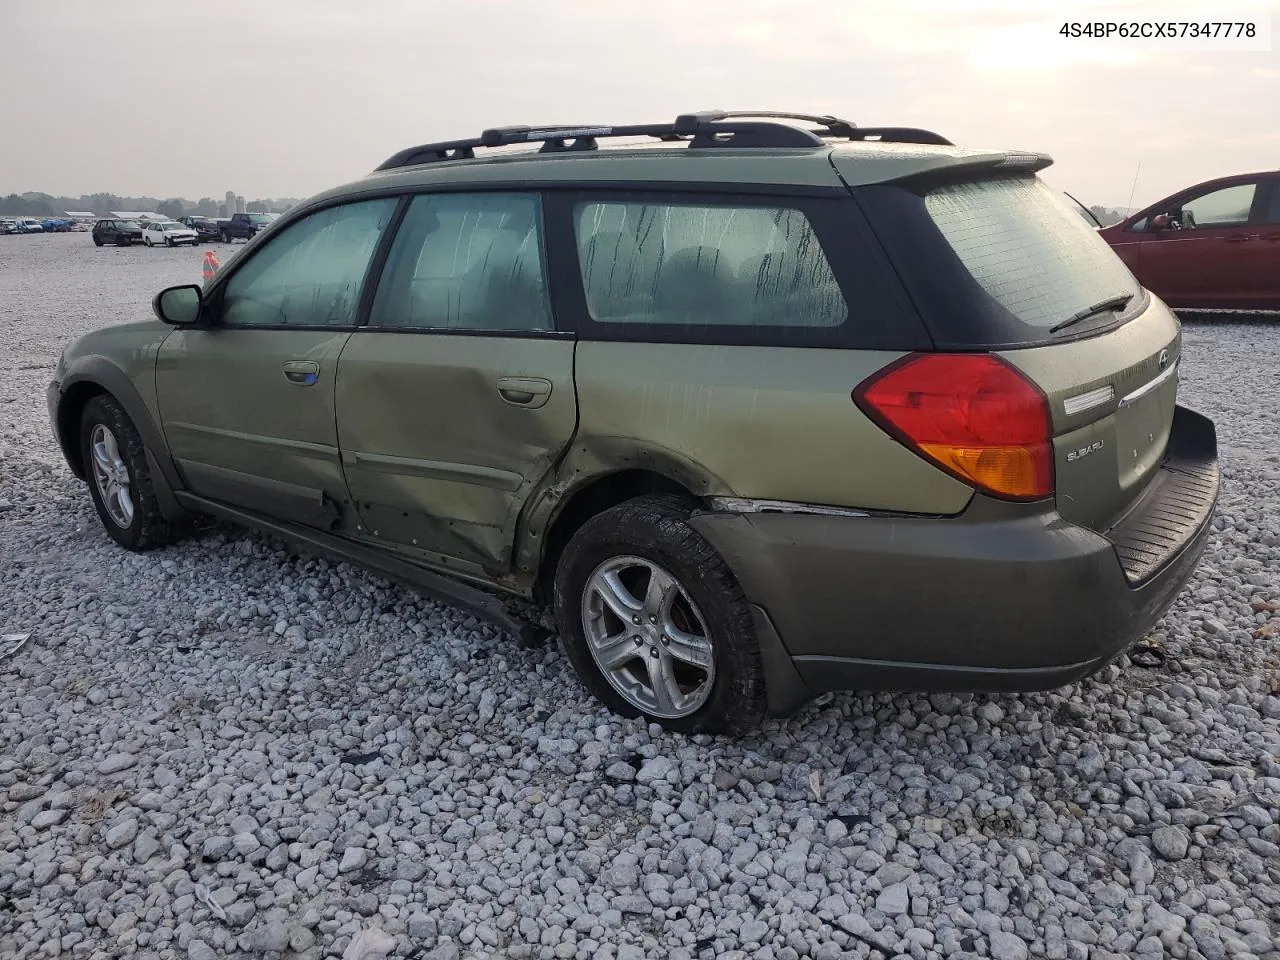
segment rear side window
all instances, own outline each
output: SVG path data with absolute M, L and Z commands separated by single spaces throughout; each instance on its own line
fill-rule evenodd
M 1103 239 L 1035 176 L 1010 176 L 914 188 L 891 184 L 860 189 L 859 199 L 894 260 L 939 347 L 964 348 L 1026 345 L 1051 341 L 1050 328 L 1106 299 L 1131 294 L 1137 307 L 1141 287 Z M 1117 314 L 1107 313 L 1068 330 L 1072 336 L 1114 325 Z
M 574 211 L 575 238 L 587 310 L 592 321 L 602 324 L 765 327 L 770 328 L 835 328 L 850 316 L 845 297 L 811 222 L 802 210 L 786 206 L 649 202 L 598 201 L 578 203 Z

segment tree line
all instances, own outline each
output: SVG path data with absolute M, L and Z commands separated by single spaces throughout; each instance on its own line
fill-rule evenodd
M 142 211 L 154 212 L 176 219 L 183 216 L 196 215 L 211 217 L 227 216 L 235 211 L 226 211 L 226 203 L 207 197 L 194 201 L 182 198 L 129 197 L 105 193 L 96 193 L 77 197 L 57 196 L 36 192 L 28 192 L 22 194 L 12 193 L 0 199 L 0 214 L 43 218 L 60 216 L 68 210 L 87 211 L 103 217 L 113 210 Z M 245 208 L 250 212 L 283 212 L 299 201 L 294 198 L 248 200 Z

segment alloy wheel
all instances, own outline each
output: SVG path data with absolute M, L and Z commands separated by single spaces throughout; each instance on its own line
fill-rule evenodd
M 669 719 L 687 717 L 701 708 L 710 696 L 715 680 L 714 646 L 706 622 L 690 596 L 674 575 L 657 563 L 636 556 L 618 556 L 601 563 L 587 580 L 581 611 L 587 647 L 606 680 L 627 702 L 649 715 Z
M 114 434 L 105 424 L 94 424 L 90 439 L 90 447 L 94 480 L 99 495 L 109 517 L 120 529 L 127 529 L 133 524 L 134 510 L 130 479 L 127 466 L 120 455 L 118 442 Z

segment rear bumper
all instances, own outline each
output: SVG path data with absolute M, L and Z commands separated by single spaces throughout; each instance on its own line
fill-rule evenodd
M 1208 538 L 1220 481 L 1212 421 L 1179 407 L 1161 472 L 1127 516 L 1106 536 L 1063 520 L 1049 504 L 1011 504 L 976 496 L 962 516 L 949 518 L 875 516 L 847 517 L 782 513 L 701 513 L 692 521 L 723 555 L 779 636 L 805 694 L 843 689 L 1036 690 L 1059 686 L 1090 674 L 1114 659 L 1157 621 L 1192 574 Z

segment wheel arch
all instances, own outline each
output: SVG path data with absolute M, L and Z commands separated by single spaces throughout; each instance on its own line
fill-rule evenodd
M 699 502 L 699 498 L 689 486 L 662 471 L 644 467 L 631 467 L 593 476 L 566 490 L 550 515 L 537 557 L 537 566 L 534 584 L 534 598 L 540 601 L 549 601 L 556 568 L 563 550 L 575 532 L 592 517 L 625 501 L 648 494 L 664 493 L 686 497 L 693 502 Z
M 57 439 L 69 467 L 78 479 L 85 481 L 87 474 L 80 442 L 80 426 L 85 406 L 96 396 L 107 395 L 121 406 L 137 430 L 145 448 L 158 500 L 166 517 L 175 520 L 188 514 L 173 497 L 173 491 L 185 489 L 185 485 L 170 457 L 164 437 L 142 398 L 125 371 L 105 358 L 100 356 L 87 358 L 74 366 L 61 384 L 55 419 Z

